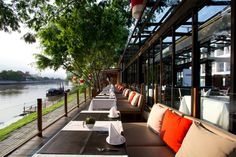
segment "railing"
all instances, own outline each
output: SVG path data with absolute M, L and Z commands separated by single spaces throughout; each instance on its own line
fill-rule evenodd
M 77 91 L 74 93 L 65 92 L 63 98 L 58 102 L 54 104 L 49 106 L 45 105 L 43 99 L 39 98 L 37 100 L 37 112 L 32 113 L 28 114 L 18 122 L 13 123 L 13 124 L 2 129 L 0 131 L 4 132 L 10 128 L 8 127 L 14 128 L 12 133 L 5 134 L 4 140 L 0 141 L 0 156 L 4 156 L 8 154 L 13 151 L 32 138 L 37 135 L 41 137 L 43 136 L 43 131 L 61 118 L 68 115 L 71 111 L 77 108 L 81 107 L 81 105 L 88 101 L 91 97 L 91 93 L 90 89 L 87 89 L 83 91 Z M 17 138 L 14 137 L 15 134 L 17 134 Z M 26 124 L 22 125 L 22 122 Z
M 59 111 L 57 112 L 60 113 L 56 115 L 58 115 L 57 118 L 53 119 L 49 122 L 44 123 L 44 128 L 43 125 L 43 110 L 42 106 L 44 106 L 40 103 L 42 103 L 42 99 L 37 99 L 38 104 L 37 105 L 37 113 L 38 131 L 38 135 L 41 136 L 42 136 L 42 130 L 46 128 L 59 119 L 63 116 L 65 116 L 67 117 L 69 112 L 70 112 L 77 107 L 80 107 L 80 104 L 84 103 L 89 99 L 91 98 L 91 90 L 90 88 L 86 88 L 85 90 L 80 92 L 79 90 L 75 92 L 76 98 L 74 100 L 69 102 L 68 100 L 69 98 L 69 94 L 68 92 L 64 92 L 64 103 L 63 101 L 64 110 L 62 109 Z M 46 116 L 45 114 L 44 116 Z

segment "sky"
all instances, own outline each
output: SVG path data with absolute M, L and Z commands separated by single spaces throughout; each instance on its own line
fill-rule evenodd
M 22 39 L 21 39 L 25 32 L 20 33 L 16 32 L 7 33 L 2 31 L 0 31 L 0 71 L 5 70 L 20 70 L 24 72 L 28 71 L 31 74 L 37 74 L 44 77 L 44 76 L 49 77 L 60 78 L 64 78 L 66 77 L 66 73 L 63 69 L 59 69 L 59 70 L 55 72 L 54 70 L 48 69 L 44 70 L 40 72 L 36 67 L 35 64 L 35 60 L 33 54 L 38 53 L 41 51 L 38 43 L 30 44 L 24 43 L 26 42 Z

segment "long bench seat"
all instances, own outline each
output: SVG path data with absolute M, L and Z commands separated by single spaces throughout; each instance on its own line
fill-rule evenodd
M 153 108 L 157 108 L 157 106 L 166 110 L 163 114 L 161 121 L 157 114 L 162 113 L 160 112 L 151 111 L 147 122 L 137 123 L 123 123 L 124 133 L 126 140 L 127 150 L 129 157 L 152 157 L 156 156 L 161 157 L 219 157 L 236 157 L 236 136 L 228 132 L 201 120 L 188 116 L 186 116 L 174 109 L 166 106 L 162 104 L 155 104 Z M 182 120 L 177 127 L 184 128 L 185 133 L 182 139 L 177 139 L 180 143 L 180 148 L 175 149 L 175 143 L 168 142 L 166 134 L 171 135 L 168 133 L 172 130 L 168 130 L 165 125 L 167 124 L 168 114 L 171 112 L 178 117 L 183 118 L 183 122 Z M 173 138 L 177 137 L 178 132 L 181 132 L 180 130 L 176 130 L 171 134 L 173 134 Z M 174 126 L 177 121 L 173 120 L 168 124 Z M 188 127 L 184 126 L 184 122 L 190 126 Z M 159 128 L 160 126 L 160 130 L 155 130 Z M 166 130 L 162 128 L 165 126 Z M 188 122 L 191 121 L 191 124 Z M 175 128 L 171 126 L 172 128 L 175 129 Z M 184 131 L 182 131 L 183 135 Z
M 131 89 L 124 88 L 121 93 L 117 94 L 116 92 L 117 105 L 117 109 L 122 113 L 120 114 L 142 114 L 144 105 L 143 100 L 143 95 L 137 92 L 133 91 L 129 90 Z M 118 90 L 117 88 L 116 90 Z

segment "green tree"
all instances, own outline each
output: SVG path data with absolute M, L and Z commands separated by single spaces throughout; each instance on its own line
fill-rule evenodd
M 26 79 L 23 72 L 21 71 L 6 70 L 2 70 L 4 71 L 0 72 L 0 80 L 15 81 L 24 81 Z
M 97 82 L 100 70 L 116 66 L 117 61 L 128 37 L 128 26 L 129 26 L 131 17 L 127 7 L 129 3 L 118 0 L 108 1 L 105 3 L 98 3 L 94 0 L 82 1 L 80 3 L 74 2 L 67 6 L 67 8 L 60 12 L 60 16 L 50 21 L 46 27 L 41 28 L 37 35 L 38 35 L 43 50 L 40 54 L 36 54 L 36 61 L 38 68 L 43 69 L 49 67 L 57 70 L 60 66 L 79 78 L 84 78 L 87 84 L 91 85 L 95 82 Z M 88 76 L 92 74 L 92 82 Z
M 79 78 L 84 78 L 87 83 L 93 84 L 98 78 L 100 70 L 114 66 L 118 59 L 128 37 L 128 29 L 132 21 L 129 6 L 129 1 L 113 0 L 102 1 L 99 3 L 95 0 L 55 0 L 53 4 L 51 0 L 16 0 L 6 1 L 0 0 L 0 30 L 9 31 L 20 30 L 20 23 L 22 23 L 30 28 L 36 33 L 36 37 L 38 37 L 43 50 L 40 54 L 36 54 L 36 61 L 38 68 L 43 69 L 49 67 L 55 69 L 62 67 Z M 26 33 L 23 38 L 29 42 L 35 42 L 35 34 L 30 33 Z M 92 82 L 87 76 L 92 75 Z

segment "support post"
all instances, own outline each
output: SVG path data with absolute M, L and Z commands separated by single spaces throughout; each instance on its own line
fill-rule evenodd
M 79 88 L 77 91 L 77 107 L 79 107 L 80 102 L 79 98 L 80 94 Z
M 87 87 L 84 91 L 84 100 L 86 103 L 86 95 Z
M 88 88 L 89 92 L 88 90 L 89 99 L 91 99 L 91 87 Z
M 144 84 L 142 82 L 141 86 L 141 90 L 140 90 L 142 95 L 145 97 L 144 94 Z
M 158 101 L 158 88 L 157 84 L 154 84 L 154 103 L 156 104 Z
M 39 137 L 42 137 L 42 99 L 37 99 L 37 120 L 38 134 Z
M 175 60 L 175 53 L 176 49 L 175 38 L 175 29 L 176 28 L 172 27 L 172 65 L 171 63 L 172 67 L 172 78 L 171 85 L 172 83 L 171 88 L 171 103 L 172 107 L 174 106 L 174 102 L 175 94 L 174 94 L 176 82 L 176 75 Z
M 153 102 L 151 103 L 155 103 L 157 102 L 153 99 L 156 99 L 156 95 L 154 94 L 155 90 L 154 92 L 155 88 L 155 84 L 154 77 L 156 75 L 154 70 L 155 64 L 154 65 L 155 61 L 155 45 L 153 45 L 152 50 L 152 100 Z
M 69 116 L 66 114 L 68 113 L 67 106 L 68 105 L 67 102 L 68 104 L 67 100 L 67 96 L 68 96 L 67 92 L 64 92 L 64 105 L 65 117 Z
M 141 91 L 140 89 L 142 96 L 143 94 L 143 103 L 147 104 L 146 103 L 146 96 L 144 83 L 142 83 L 141 86 Z
M 162 50 L 163 52 L 162 38 L 160 38 L 160 70 L 159 77 L 160 75 L 159 80 L 160 80 L 159 85 L 159 92 L 158 93 L 159 97 L 159 101 L 162 102 L 163 102 L 162 97 L 162 88 L 163 80 L 162 82 L 163 78 L 163 62 L 162 57 L 163 59 Z
M 192 113 L 193 117 L 198 118 L 200 118 L 200 80 L 200 53 L 198 38 L 198 11 L 195 7 L 192 13 L 192 87 L 191 91 L 192 99 Z

